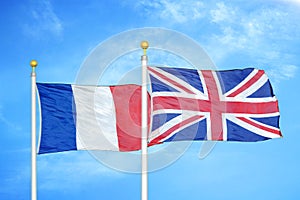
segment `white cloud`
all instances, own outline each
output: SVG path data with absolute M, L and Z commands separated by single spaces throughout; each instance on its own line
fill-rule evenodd
M 280 1 L 290 3 L 292 3 L 299 6 L 300 4 L 300 0 L 278 0 Z
M 299 26 L 297 18 L 299 15 L 295 12 L 291 12 L 288 6 L 279 5 L 267 6 L 262 4 L 258 4 L 253 7 L 254 4 L 249 4 L 249 8 L 246 6 L 241 7 L 238 3 L 218 2 L 202 2 L 192 0 L 184 1 L 156 0 L 152 1 L 138 1 L 136 7 L 144 17 L 153 18 L 167 22 L 168 27 L 183 25 L 186 29 L 190 24 L 190 30 L 204 39 L 203 44 L 206 45 L 213 54 L 218 53 L 217 58 L 222 60 L 232 53 L 242 51 L 252 55 L 257 54 L 263 55 L 282 51 L 278 45 L 286 40 L 293 40 L 296 36 L 300 36 Z M 269 48 L 272 43 L 272 49 Z
M 244 54 L 256 64 L 262 65 L 266 64 L 275 66 L 279 64 L 284 65 L 281 61 L 291 57 L 296 57 L 294 53 L 289 53 L 290 48 L 286 49 L 288 44 L 295 44 L 299 42 L 300 32 L 298 20 L 299 20 L 300 16 L 289 7 L 273 5 L 275 6 L 257 6 L 250 11 L 245 8 L 234 6 L 230 6 L 224 3 L 216 3 L 216 9 L 212 9 L 210 13 L 210 21 L 217 27 L 212 35 L 207 41 L 206 46 L 210 54 L 216 63 L 221 63 L 227 60 L 231 56 L 235 54 Z
M 203 2 L 190 0 L 184 1 L 159 0 L 149 1 L 146 0 L 142 1 L 137 1 L 137 6 L 138 8 L 142 8 L 145 13 L 150 16 L 154 15 L 156 16 L 158 15 L 160 19 L 165 20 L 172 23 L 184 23 L 188 21 L 195 20 L 197 20 L 203 17 L 204 8 L 204 4 L 202 3 Z
M 283 65 L 276 68 L 271 68 L 273 69 L 268 70 L 268 74 L 272 80 L 276 83 L 278 83 L 283 80 L 288 80 L 295 77 L 298 69 L 298 67 L 294 65 Z
M 295 75 L 297 71 L 298 67 L 297 67 L 293 65 L 287 65 L 282 67 L 284 68 L 281 70 L 282 72 L 283 77 L 289 79 L 295 77 Z
M 229 63 L 234 67 L 243 65 L 251 65 L 257 67 L 261 66 L 266 69 L 270 68 L 273 70 L 267 70 L 277 82 L 293 78 L 299 64 L 297 50 L 297 46 L 300 42 L 300 26 L 298 22 L 300 18 L 299 10 L 291 3 L 282 3 L 284 0 L 278 0 L 246 2 L 227 1 L 211 2 L 201 2 L 190 0 L 182 2 L 176 1 L 172 2 L 168 0 L 156 0 L 154 1 L 141 1 L 136 8 L 147 12 L 142 12 L 145 18 L 154 18 L 159 21 L 163 19 L 167 27 L 184 28 L 187 33 L 191 32 L 196 40 L 199 40 L 214 62 L 221 67 Z
M 217 5 L 217 9 L 213 9 L 210 11 L 211 19 L 212 17 L 212 22 L 229 22 L 234 21 L 236 16 L 235 11 L 235 9 L 225 5 L 223 2 L 220 2 L 215 5 Z
M 50 33 L 55 36 L 60 37 L 63 31 L 63 26 L 61 21 L 54 11 L 51 3 L 47 0 L 40 0 L 42 1 L 37 1 L 32 4 L 32 6 L 29 11 L 32 19 L 29 23 L 25 23 L 23 28 L 25 33 L 28 35 L 36 37 L 42 37 L 46 34 Z

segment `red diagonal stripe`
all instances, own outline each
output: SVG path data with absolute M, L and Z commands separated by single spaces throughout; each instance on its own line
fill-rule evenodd
M 244 117 L 236 117 L 239 119 L 242 121 L 243 121 L 253 126 L 266 131 L 276 134 L 280 136 L 282 136 L 280 131 L 279 130 L 270 128 L 254 122 L 253 121 L 248 119 Z
M 257 81 L 263 76 L 264 72 L 263 70 L 259 70 L 255 75 L 256 76 L 254 76 L 248 81 L 238 89 L 232 93 L 226 96 L 230 97 L 234 97 L 238 95 L 239 94 L 244 91 L 252 85 Z

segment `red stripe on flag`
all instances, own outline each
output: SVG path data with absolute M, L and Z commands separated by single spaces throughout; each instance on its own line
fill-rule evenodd
M 244 91 L 252 85 L 263 76 L 264 72 L 263 70 L 259 70 L 252 78 L 239 88 L 235 91 L 232 93 L 226 96 L 230 97 L 234 97 L 238 95 L 239 94 Z
M 116 112 L 116 124 L 117 132 L 119 147 L 120 151 L 130 151 L 137 150 L 141 149 L 141 86 L 135 85 L 125 85 L 121 86 L 112 86 L 110 87 L 114 101 Z M 149 103 L 148 104 L 148 123 L 149 121 L 150 111 L 150 107 Z M 148 94 L 148 102 L 150 103 L 149 98 L 150 99 Z
M 158 97 L 153 97 L 153 110 L 155 111 L 165 109 L 189 110 L 195 111 L 206 112 L 211 112 L 213 106 L 220 111 L 224 113 L 247 114 L 263 114 L 279 112 L 278 105 L 278 101 L 262 102 L 225 102 L 227 101 L 212 102 L 207 100 L 203 100 L 180 97 L 160 96 Z
M 276 134 L 280 136 L 282 136 L 280 131 L 277 129 L 273 129 L 262 125 L 254 122 L 253 121 L 248 119 L 244 117 L 237 117 L 238 119 L 247 123 L 253 126 L 266 131 L 269 132 Z
M 210 103 L 210 111 L 211 135 L 211 139 L 214 140 L 223 140 L 223 128 L 222 123 L 223 125 L 222 118 L 222 113 L 226 112 L 226 108 L 227 104 L 224 102 L 220 101 L 220 96 L 218 87 L 217 82 L 214 77 L 212 71 L 207 70 L 203 70 L 200 72 L 202 72 L 205 82 L 207 89 L 208 94 Z

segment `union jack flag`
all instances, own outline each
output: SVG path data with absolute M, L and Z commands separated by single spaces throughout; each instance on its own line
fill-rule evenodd
M 264 71 L 252 68 L 237 70 L 218 71 L 160 67 L 148 67 L 151 84 L 152 127 L 149 136 L 149 146 L 165 142 L 187 140 L 205 140 L 228 141 L 242 141 L 249 142 L 260 141 L 274 138 L 278 138 L 282 136 L 279 128 L 279 115 L 278 102 L 273 93 L 269 80 Z

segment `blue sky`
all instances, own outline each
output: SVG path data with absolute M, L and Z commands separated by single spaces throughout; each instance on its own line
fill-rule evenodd
M 167 167 L 149 174 L 149 199 L 299 199 L 300 172 L 299 141 L 300 122 L 297 115 L 300 111 L 298 103 L 300 78 L 300 62 L 299 58 L 300 48 L 300 0 L 210 1 L 196 1 L 192 0 L 180 1 L 163 0 L 145 1 L 96 1 L 24 0 L 0 1 L 1 12 L 0 49 L 1 53 L 0 120 L 0 199 L 30 199 L 30 70 L 29 63 L 31 59 L 37 59 L 39 63 L 37 70 L 39 82 L 60 82 L 73 83 L 84 60 L 98 44 L 114 35 L 134 28 L 153 27 L 162 27 L 183 33 L 201 45 L 219 69 L 229 69 L 253 66 L 265 70 L 269 76 L 278 99 L 281 113 L 280 125 L 284 138 L 258 143 L 218 143 L 205 159 L 199 159 L 199 151 L 203 142 L 193 143 L 181 158 Z M 140 175 L 120 172 L 103 165 L 86 151 L 44 155 L 37 158 L 38 172 L 38 199 L 128 199 L 132 200 L 140 198 Z M 106 82 L 115 84 L 108 76 Z

